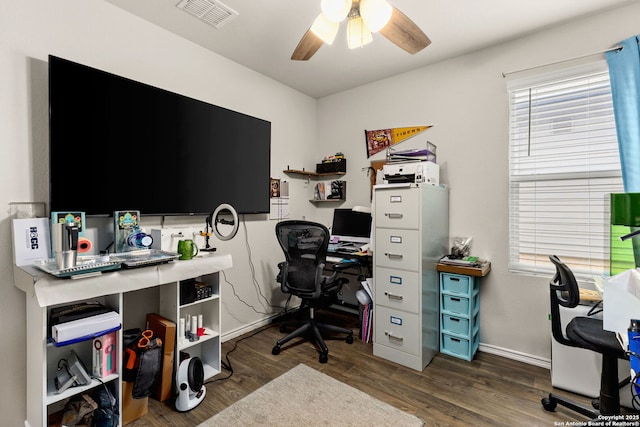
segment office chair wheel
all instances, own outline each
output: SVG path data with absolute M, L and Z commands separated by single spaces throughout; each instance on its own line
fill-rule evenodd
M 354 342 L 354 339 L 352 335 L 348 335 L 346 338 L 346 343 L 351 344 Z
M 544 409 L 549 412 L 554 412 L 557 406 L 557 402 L 556 401 L 552 401 L 550 398 L 546 397 L 541 399 L 541 402 Z
M 272 352 L 273 355 L 279 355 L 280 353 L 281 347 L 278 345 L 277 345 L 273 347 Z
M 319 358 L 319 362 L 322 363 L 327 363 L 328 359 L 328 352 L 321 352 Z
M 285 333 L 287 330 L 287 329 L 282 323 L 279 328 L 279 330 L 281 333 Z

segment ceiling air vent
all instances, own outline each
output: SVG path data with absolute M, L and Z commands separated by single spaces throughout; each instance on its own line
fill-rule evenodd
M 220 2 L 213 0 L 183 0 L 176 6 L 179 8 L 191 14 L 201 20 L 218 29 L 239 15 L 237 12 Z

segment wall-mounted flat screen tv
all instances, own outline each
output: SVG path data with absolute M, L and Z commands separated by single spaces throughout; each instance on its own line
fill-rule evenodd
M 54 56 L 49 56 L 50 172 L 50 211 L 82 211 L 91 216 L 109 215 L 118 210 L 139 210 L 142 215 L 209 215 L 219 204 L 228 203 L 240 213 L 269 213 L 271 122 L 263 120 Z

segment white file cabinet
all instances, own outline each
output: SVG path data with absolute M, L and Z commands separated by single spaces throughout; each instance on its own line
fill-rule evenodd
M 373 354 L 417 370 L 423 370 L 439 350 L 439 282 L 436 267 L 438 261 L 448 250 L 448 189 L 430 184 L 392 184 L 374 186 L 374 279 L 375 293 Z

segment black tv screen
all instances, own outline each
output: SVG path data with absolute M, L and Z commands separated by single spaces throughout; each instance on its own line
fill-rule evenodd
M 240 213 L 269 213 L 271 122 L 263 120 L 53 56 L 49 56 L 50 172 L 50 211 L 82 211 L 91 216 L 109 215 L 118 210 L 139 210 L 142 215 L 193 215 L 208 214 L 222 203 L 229 203 Z

